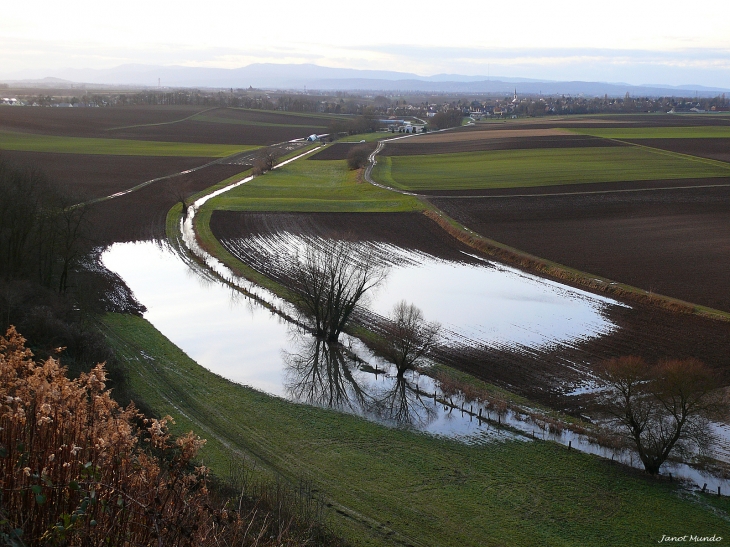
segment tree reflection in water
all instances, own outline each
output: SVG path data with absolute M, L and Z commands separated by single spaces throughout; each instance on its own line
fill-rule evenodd
M 388 389 L 383 390 L 377 397 L 377 411 L 380 419 L 401 426 L 410 426 L 418 428 L 424 428 L 432 422 L 437 416 L 437 409 L 435 401 L 426 397 L 402 375 L 396 375 L 390 379 Z
M 385 364 L 386 370 L 372 366 L 367 361 L 376 361 L 374 357 L 366 355 L 364 360 L 342 344 L 332 344 L 297 330 L 292 337 L 294 351 L 282 351 L 285 368 L 284 386 L 289 398 L 295 401 L 357 414 L 375 420 L 401 426 L 424 428 L 436 418 L 438 410 L 434 401 L 422 395 L 409 377 L 395 374 L 395 367 Z
M 293 400 L 319 406 L 359 413 L 366 410 L 373 402 L 353 374 L 357 369 L 356 357 L 338 343 L 330 343 L 310 335 L 300 334 L 295 336 L 297 351 L 293 352 L 283 351 L 283 358 L 286 366 L 284 385 L 289 397 Z

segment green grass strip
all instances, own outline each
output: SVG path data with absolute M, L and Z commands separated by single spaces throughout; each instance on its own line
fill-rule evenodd
M 127 315 L 109 314 L 103 318 L 104 330 L 120 358 L 128 365 L 132 389 L 160 415 L 170 414 L 177 420 L 176 433 L 192 429 L 209 441 L 201 453 L 204 463 L 225 477 L 230 453 L 248 455 L 265 468 L 291 478 L 308 477 L 339 512 L 333 516 L 335 527 L 355 545 L 492 545 L 521 547 L 606 545 L 641 546 L 657 543 L 664 535 L 730 536 L 727 498 L 716 501 L 712 509 L 704 498 L 681 495 L 673 484 L 657 481 L 619 465 L 548 442 L 490 442 L 470 445 L 403 430 L 387 428 L 355 417 L 323 409 L 294 404 L 224 380 L 196 364 L 144 319 Z
M 399 212 L 424 210 L 423 204 L 415 198 L 373 186 L 360 181 L 358 172 L 348 170 L 344 160 L 311 162 L 301 161 L 295 162 L 256 178 L 252 181 L 206 203 L 205 208 L 244 211 L 347 212 Z
M 0 132 L 0 150 L 6 150 L 104 155 L 147 156 L 211 157 L 225 157 L 238 152 L 256 149 L 259 146 L 241 145 L 230 145 L 152 141 L 55 136 L 14 132 Z
M 653 139 L 676 138 L 730 138 L 730 123 L 726 126 L 702 126 L 692 127 L 688 126 L 674 127 L 656 127 L 616 128 L 608 127 L 604 128 L 568 129 L 573 133 L 616 139 Z
M 710 160 L 696 161 L 692 157 L 636 146 L 620 147 L 513 150 L 460 153 L 423 156 L 401 156 L 380 158 L 373 172 L 374 179 L 390 186 L 408 190 L 448 190 L 529 187 L 566 184 L 730 176 L 730 165 Z

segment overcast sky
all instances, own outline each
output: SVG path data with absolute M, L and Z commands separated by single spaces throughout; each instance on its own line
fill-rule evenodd
M 564 0 L 553 2 L 524 0 L 512 1 L 461 0 L 457 2 L 390 1 L 340 2 L 209 0 L 131 0 L 108 3 L 85 0 L 66 2 L 41 0 L 32 3 L 5 2 L 0 13 L 0 78 L 49 75 L 63 68 L 107 68 L 130 63 L 235 68 L 257 62 L 314 63 L 324 66 L 404 71 L 425 75 L 448 73 L 535 78 L 557 80 L 619 81 L 635 84 L 694 84 L 730 88 L 730 3 L 726 0 L 708 0 L 696 3 L 611 0 L 606 2 Z

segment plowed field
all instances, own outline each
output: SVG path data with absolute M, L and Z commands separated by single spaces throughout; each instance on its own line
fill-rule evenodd
M 546 259 L 647 290 L 730 312 L 730 220 L 730 186 L 715 188 L 704 188 L 488 198 L 432 199 L 436 205 L 469 228 L 487 237 Z M 730 184 L 729 179 L 709 179 L 718 183 Z
M 318 160 L 342 160 L 346 159 L 349 152 L 355 146 L 366 146 L 372 152 L 376 147 L 376 143 L 335 143 L 327 146 L 321 151 L 309 157 L 309 159 Z
M 145 181 L 200 166 L 210 161 L 210 158 L 182 157 L 119 156 L 80 154 L 46 153 L 11 151 L 0 151 L 0 157 L 19 165 L 30 165 L 46 173 L 50 180 L 65 188 L 73 195 L 78 196 L 79 201 L 105 196 L 130 188 Z
M 224 165 L 216 164 L 195 172 L 179 176 L 167 181 L 161 181 L 125 195 L 90 205 L 88 215 L 94 229 L 94 238 L 99 245 L 120 241 L 132 241 L 165 237 L 165 221 L 168 211 L 177 201 L 176 194 L 179 189 L 189 196 L 217 183 L 240 172 L 242 167 L 238 165 Z
M 640 145 L 652 147 L 679 153 L 692 155 L 726 162 L 730 162 L 730 138 L 700 138 L 696 139 L 639 139 L 627 141 Z
M 127 107 L 87 108 L 52 108 L 32 107 L 0 108 L 0 131 L 15 131 L 56 136 L 108 138 L 212 144 L 266 145 L 298 138 L 304 138 L 313 133 L 323 133 L 331 118 L 320 115 L 293 114 L 239 109 L 166 106 L 148 107 Z
M 440 154 L 497 150 L 517 150 L 559 148 L 582 148 L 628 146 L 619 142 L 600 138 L 575 135 L 565 135 L 509 137 L 501 138 L 502 132 L 489 133 L 490 138 L 480 139 L 456 139 L 441 141 L 427 141 L 420 138 L 405 139 L 387 143 L 379 155 L 386 156 L 398 156 Z M 519 133 L 506 131 L 503 133 Z M 472 134 L 466 134 L 467 138 Z

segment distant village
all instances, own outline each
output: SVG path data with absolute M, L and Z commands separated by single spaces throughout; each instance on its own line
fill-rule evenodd
M 222 90 L 157 88 L 90 91 L 81 86 L 73 89 L 22 89 L 12 90 L 6 85 L 2 85 L 0 92 L 8 95 L 0 98 L 0 106 L 37 106 L 67 108 L 90 107 L 110 107 L 132 105 L 187 105 L 232 107 L 299 112 L 314 112 L 347 115 L 372 115 L 381 118 L 386 126 L 395 126 L 405 131 L 412 131 L 414 126 L 425 125 L 440 113 L 458 111 L 465 117 L 475 120 L 516 118 L 571 114 L 662 112 L 667 113 L 709 113 L 730 112 L 730 101 L 724 94 L 713 98 L 683 97 L 632 97 L 627 93 L 624 97 L 552 96 L 521 94 L 516 88 L 511 95 L 497 96 L 493 94 L 464 94 L 390 93 L 379 95 L 371 93 L 261 90 L 252 88 Z M 402 118 L 414 119 L 415 123 L 406 124 Z

